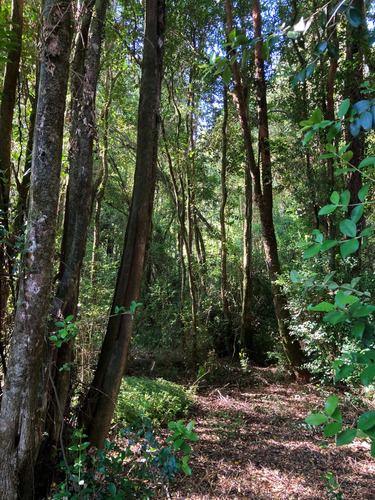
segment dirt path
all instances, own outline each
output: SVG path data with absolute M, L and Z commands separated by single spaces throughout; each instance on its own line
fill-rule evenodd
M 207 388 L 197 396 L 197 402 L 189 418 L 196 421 L 195 429 L 200 438 L 199 442 L 193 443 L 194 453 L 190 463 L 193 476 L 180 478 L 177 482 L 169 486 L 169 496 L 173 499 L 276 499 L 309 499 L 338 498 L 354 500 L 361 499 L 375 499 L 375 459 L 371 459 L 369 443 L 357 441 L 349 446 L 340 448 L 335 447 L 333 438 L 324 438 L 322 432 L 305 424 L 304 420 L 309 413 L 320 411 L 328 395 L 332 394 L 332 390 L 311 384 L 303 386 L 290 383 L 275 383 L 270 380 L 270 371 L 258 369 L 254 382 L 247 386 L 228 386 L 213 388 Z M 344 422 L 349 424 L 356 421 L 355 416 L 364 411 L 360 398 L 352 398 L 342 391 L 337 394 L 344 405 Z M 332 473 L 339 486 L 331 496 L 322 476 L 328 473 Z

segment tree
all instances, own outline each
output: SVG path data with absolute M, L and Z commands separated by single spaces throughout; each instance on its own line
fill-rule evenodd
M 39 378 L 41 372 L 43 347 L 46 340 L 46 323 L 50 302 L 52 279 L 54 244 L 55 239 L 63 136 L 64 115 L 69 69 L 69 60 L 72 31 L 72 3 L 68 0 L 46 0 L 43 15 L 43 45 L 39 94 L 32 162 L 32 180 L 26 239 L 27 252 L 22 269 L 15 322 L 1 407 L 0 428 L 0 454 L 2 462 L 2 473 L 0 479 L 0 491 L 2 498 L 30 498 L 33 493 L 33 470 L 41 439 L 38 410 L 39 402 L 38 392 Z
M 286 298 L 276 281 L 281 272 L 281 268 L 278 256 L 276 236 L 273 221 L 272 175 L 268 127 L 266 86 L 264 72 L 264 62 L 262 53 L 261 12 L 258 0 L 253 0 L 253 11 L 254 33 L 257 42 L 255 46 L 255 80 L 258 109 L 258 143 L 261 165 L 256 163 L 252 142 L 252 137 L 240 73 L 237 61 L 234 61 L 231 67 L 234 84 L 234 97 L 243 133 L 246 155 L 254 186 L 254 199 L 259 211 L 262 228 L 263 241 L 268 271 L 272 289 L 276 316 L 278 321 L 280 335 L 285 353 L 298 379 L 303 379 L 308 376 L 307 372 L 302 368 L 303 356 L 301 348 L 297 340 L 292 338 L 288 329 L 289 314 Z M 226 8 L 228 31 L 228 40 L 233 30 L 232 7 L 230 0 L 226 0 Z
M 101 447 L 108 432 L 113 414 L 115 402 L 117 397 L 128 354 L 134 318 L 134 314 L 118 314 L 118 308 L 123 307 L 130 308 L 132 301 L 137 302 L 150 226 L 156 177 L 158 133 L 159 129 L 159 113 L 162 73 L 162 63 L 165 22 L 165 0 L 146 0 L 146 23 L 143 54 L 138 123 L 137 155 L 132 202 L 125 236 L 124 249 L 118 274 L 110 318 L 93 382 L 80 417 L 87 430 L 91 444 Z

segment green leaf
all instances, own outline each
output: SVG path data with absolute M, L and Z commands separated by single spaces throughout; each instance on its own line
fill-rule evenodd
M 346 210 L 345 206 L 348 205 L 348 204 L 350 200 L 350 194 L 349 190 L 345 190 L 340 196 L 341 202 L 345 209 Z
M 371 156 L 372 157 L 368 157 L 361 161 L 358 167 L 358 168 L 362 168 L 370 165 L 374 165 L 375 163 L 375 157 Z
M 363 431 L 367 431 L 366 430 L 371 428 L 371 427 L 375 426 L 375 411 L 368 411 L 364 413 L 363 413 L 359 419 L 358 422 L 357 427 Z
M 334 395 L 332 396 L 331 396 L 326 400 L 325 407 L 325 411 L 328 416 L 330 416 L 333 414 L 337 407 L 338 403 L 338 397 Z
M 303 139 L 303 140 L 302 144 L 305 145 L 309 142 L 315 133 L 317 131 L 313 130 L 309 130 L 305 135 Z
M 187 443 L 183 442 L 179 449 L 188 455 L 191 455 L 192 453 L 192 449 Z
M 347 378 L 353 371 L 355 368 L 355 366 L 353 365 L 342 365 L 337 371 L 334 380 L 334 382 Z
M 349 444 L 353 442 L 355 438 L 357 433 L 356 429 L 348 429 L 338 434 L 336 442 L 336 446 L 341 446 Z
M 351 99 L 347 98 L 340 104 L 338 111 L 338 116 L 339 118 L 343 118 L 346 114 L 348 111 L 350 107 L 350 100 Z
M 335 435 L 341 431 L 342 429 L 342 423 L 340 422 L 332 422 L 328 424 L 327 424 L 324 429 L 324 436 L 326 437 L 330 437 Z
M 327 251 L 328 250 L 335 246 L 338 242 L 337 240 L 325 240 L 322 245 L 321 252 Z
M 336 325 L 345 321 L 348 317 L 347 313 L 346 313 L 342 311 L 335 310 L 328 313 L 328 314 L 323 317 L 323 321 L 329 323 L 333 325 Z
M 361 126 L 360 120 L 357 118 L 355 118 L 350 124 L 350 133 L 351 133 L 353 137 L 355 137 L 359 134 Z
M 347 12 L 347 16 L 350 24 L 354 27 L 356 28 L 360 26 L 362 22 L 362 16 L 361 12 L 354 7 L 350 6 Z
M 192 421 L 188 423 L 186 427 L 189 432 L 194 428 L 195 423 L 196 422 Z
M 337 207 L 337 205 L 330 204 L 325 206 L 320 209 L 318 214 L 319 216 L 324 215 L 326 215 L 332 213 Z
M 332 153 L 336 153 L 336 148 L 333 144 L 327 143 L 326 146 L 326 150 Z
M 109 493 L 113 496 L 115 496 L 117 491 L 117 489 L 115 485 L 116 484 L 110 483 L 109 483 L 107 487 L 108 487 Z
M 316 50 L 319 52 L 324 52 L 326 50 L 327 46 L 327 41 L 322 41 L 317 45 Z
M 232 43 L 235 40 L 236 36 L 236 29 L 234 29 L 229 33 L 228 38 Z
M 322 244 L 320 243 L 315 243 L 306 249 L 303 255 L 303 259 L 307 259 L 312 257 L 316 255 L 320 250 L 322 246 Z
M 322 113 L 321 109 L 317 108 L 316 108 L 311 117 L 311 121 L 312 120 L 314 124 L 317 124 L 321 122 L 322 120 Z
M 371 453 L 372 457 L 375 457 L 375 441 L 373 438 L 371 441 Z
M 351 334 L 355 337 L 361 339 L 363 335 L 365 328 L 365 323 L 361 321 L 357 321 L 354 325 L 351 330 Z
M 347 241 L 340 245 L 340 251 L 342 258 L 346 259 L 345 258 L 354 253 L 358 250 L 359 246 L 359 241 L 356 239 L 351 239 Z
M 229 85 L 230 82 L 232 77 L 232 73 L 230 67 L 226 67 L 223 72 L 222 75 L 223 81 L 225 85 Z
M 330 141 L 338 134 L 341 129 L 341 122 L 338 122 L 331 126 L 328 132 L 327 136 L 327 140 Z
M 371 384 L 372 381 L 375 377 L 375 364 L 370 364 L 372 365 L 367 366 L 361 374 L 361 379 L 364 385 L 367 387 Z
M 316 65 L 316 63 L 312 63 L 308 65 L 306 69 L 306 78 L 309 78 L 313 73 L 315 69 Z
M 357 310 L 353 313 L 353 317 L 357 318 L 362 317 L 366 317 L 372 314 L 375 310 L 375 306 L 370 304 L 365 304 L 367 305 L 363 305 L 356 309 Z
M 367 237 L 371 236 L 372 230 L 372 228 L 370 227 L 368 228 L 367 228 L 360 233 L 360 237 Z
M 184 442 L 183 439 L 176 439 L 173 444 L 174 449 L 177 450 L 179 449 Z
M 65 318 L 65 322 L 68 323 L 72 321 L 73 321 L 74 317 L 74 315 L 70 315 Z
M 329 56 L 333 59 L 338 59 L 339 55 L 339 50 L 336 46 L 329 42 L 328 43 L 327 45 L 328 51 Z
M 327 422 L 329 417 L 323 414 L 310 414 L 305 420 L 306 423 L 310 425 L 317 426 Z
M 65 327 L 65 323 L 60 321 L 59 321 L 55 323 L 55 326 L 59 328 L 63 328 Z
M 352 238 L 356 236 L 356 224 L 354 220 L 351 220 L 347 219 L 340 222 L 340 229 L 343 234 Z
M 358 197 L 361 202 L 363 202 L 367 195 L 369 190 L 370 185 L 371 184 L 367 183 L 362 186 L 358 193 Z
M 338 204 L 340 200 L 340 196 L 338 192 L 337 191 L 333 191 L 330 197 L 330 201 L 334 204 L 336 205 Z
M 359 221 L 363 214 L 364 210 L 364 206 L 362 205 L 358 205 L 354 207 L 351 213 L 351 219 L 356 223 Z
M 363 129 L 367 131 L 371 130 L 373 121 L 372 119 L 372 115 L 369 111 L 365 111 L 367 112 L 362 113 L 359 119 L 360 119 L 360 122 Z
M 367 110 L 370 106 L 370 101 L 366 100 L 361 100 L 359 101 L 353 105 L 353 109 L 359 114 L 360 114 Z
M 307 309 L 311 311 L 318 312 L 329 312 L 333 310 L 334 309 L 334 305 L 330 303 L 326 302 L 322 302 L 314 306 L 309 305 Z
M 353 153 L 352 151 L 348 151 L 344 153 L 343 153 L 341 157 L 343 161 L 348 162 L 350 162 L 353 157 Z

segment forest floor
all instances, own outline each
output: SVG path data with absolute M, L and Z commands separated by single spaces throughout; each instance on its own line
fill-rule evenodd
M 344 422 L 352 426 L 364 410 L 375 409 L 372 403 L 344 387 L 340 389 L 313 384 L 299 385 L 285 378 L 279 380 L 277 368 L 251 368 L 248 374 L 232 367 L 222 378 L 226 383 L 202 384 L 198 389 L 195 403 L 187 418 L 196 422 L 194 429 L 200 437 L 199 441 L 192 443 L 193 453 L 189 463 L 192 470 L 192 476 L 181 476 L 164 491 L 163 498 L 200 500 L 217 499 L 322 499 L 375 499 L 375 460 L 371 458 L 369 442 L 357 440 L 349 446 L 337 448 L 334 443 L 334 438 L 324 438 L 321 428 L 314 428 L 303 422 L 309 413 L 322 411 L 326 399 L 329 395 L 338 394 Z M 337 487 L 328 487 L 324 476 L 330 472 Z

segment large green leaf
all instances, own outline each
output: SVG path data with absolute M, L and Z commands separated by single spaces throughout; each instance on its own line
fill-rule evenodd
M 375 411 L 368 411 L 364 413 L 363 413 L 359 419 L 358 422 L 357 427 L 363 431 L 367 431 L 366 430 L 371 428 L 371 427 L 375 426 Z
M 315 243 L 306 249 L 303 255 L 303 258 L 306 259 L 310 258 L 316 255 L 320 250 L 322 246 L 322 244 L 320 243 Z
M 362 186 L 358 193 L 358 197 L 361 202 L 363 202 L 368 193 L 370 185 L 371 184 L 367 183 Z
M 346 313 L 342 311 L 335 310 L 328 313 L 328 314 L 324 316 L 323 321 L 329 323 L 333 325 L 336 325 L 345 321 L 348 317 L 347 313 Z
M 356 223 L 357 223 L 363 214 L 364 210 L 364 206 L 362 205 L 358 205 L 354 207 L 351 213 L 351 219 Z
M 336 210 L 337 206 L 336 204 L 332 204 L 324 206 L 319 210 L 319 211 L 318 215 L 321 216 L 321 215 L 325 215 L 331 213 L 335 210 Z
M 322 302 L 314 306 L 309 305 L 308 308 L 308 310 L 316 312 L 329 312 L 333 310 L 334 309 L 334 305 L 330 303 L 326 302 Z
M 362 317 L 366 317 L 372 314 L 375 310 L 375 306 L 370 304 L 365 304 L 358 308 L 357 308 L 353 314 L 354 317 L 357 318 Z
M 361 124 L 359 119 L 357 118 L 355 118 L 350 124 L 350 131 L 353 137 L 356 137 L 359 133 L 361 128 Z
M 351 239 L 341 244 L 340 249 L 341 256 L 344 258 L 356 252 L 357 251 L 359 247 L 359 243 L 357 239 Z
M 337 407 L 338 403 L 338 397 L 334 395 L 332 395 L 326 400 L 325 405 L 325 411 L 328 416 L 330 416 L 333 414 Z
M 367 110 L 370 106 L 370 101 L 366 100 L 360 100 L 353 105 L 354 110 L 357 111 L 358 114 L 360 114 Z
M 354 220 L 348 219 L 346 219 L 340 222 L 340 229 L 343 234 L 352 238 L 356 236 L 356 224 Z
M 362 22 L 362 15 L 360 11 L 354 7 L 350 6 L 347 12 L 347 16 L 350 24 L 354 27 L 356 28 L 360 26 Z
M 346 114 L 348 111 L 350 107 L 350 99 L 348 98 L 344 100 L 340 105 L 337 113 L 339 118 L 343 118 Z
M 344 366 L 340 366 L 337 371 L 334 380 L 334 382 L 347 378 L 353 371 L 355 368 L 355 366 L 353 365 L 342 365 Z
M 328 424 L 327 424 L 324 429 L 324 436 L 326 437 L 330 437 L 335 435 L 341 431 L 342 429 L 342 423 L 340 422 L 332 422 Z
M 369 111 L 365 111 L 367 112 L 362 113 L 360 117 L 360 122 L 363 129 L 367 131 L 371 130 L 373 121 L 372 119 L 372 115 Z
M 310 425 L 317 426 L 327 422 L 329 417 L 323 414 L 310 414 L 305 420 L 306 423 Z
M 371 383 L 372 381 L 375 377 L 375 364 L 370 364 L 372 365 L 367 366 L 363 372 L 361 374 L 361 379 L 365 386 L 368 387 Z
M 374 165 L 375 163 L 375 157 L 373 156 L 369 157 L 368 157 L 361 161 L 358 167 L 358 168 L 362 168 L 370 165 Z
M 357 433 L 356 429 L 348 429 L 338 434 L 336 442 L 336 446 L 341 446 L 349 444 L 353 442 L 355 438 Z
M 230 67 L 226 67 L 223 72 L 222 75 L 223 81 L 225 85 L 228 85 L 230 82 L 232 77 L 232 73 Z

